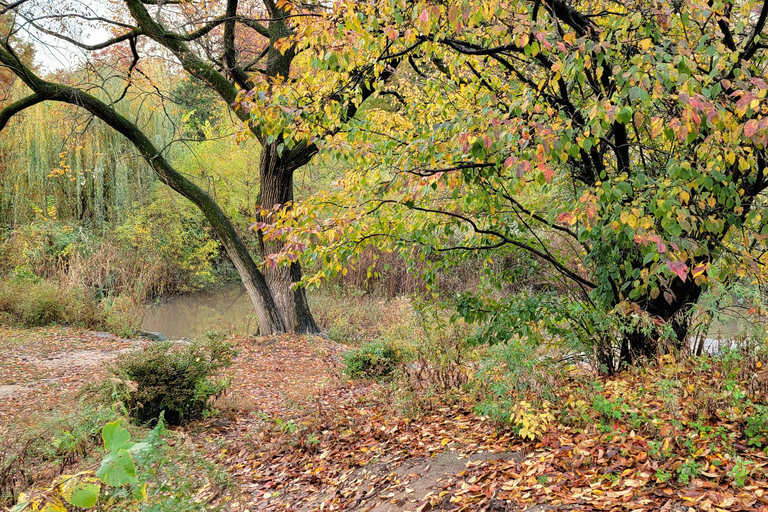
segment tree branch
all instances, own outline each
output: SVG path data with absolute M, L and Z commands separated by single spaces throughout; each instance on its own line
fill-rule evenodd
M 224 29 L 223 54 L 223 58 L 227 71 L 240 88 L 247 90 L 249 88 L 247 83 L 248 77 L 238 65 L 235 52 L 235 19 L 237 15 L 238 0 L 228 0 L 226 5 Z
M 9 120 L 15 115 L 20 112 L 45 100 L 36 94 L 31 94 L 7 106 L 0 111 L 0 132 L 4 129 Z

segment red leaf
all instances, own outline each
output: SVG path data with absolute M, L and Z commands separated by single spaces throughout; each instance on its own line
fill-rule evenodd
M 757 120 L 752 119 L 745 124 L 744 129 L 744 136 L 749 138 L 753 137 L 756 133 L 759 125 Z
M 540 167 L 543 173 L 545 179 L 547 183 L 550 183 L 554 175 L 554 171 L 548 166 L 544 164 L 543 163 Z
M 668 268 L 680 278 L 685 283 L 687 276 L 688 267 L 685 263 L 678 261 L 668 261 L 667 264 Z
M 528 161 L 524 161 L 519 165 L 518 166 L 516 171 L 518 177 L 521 178 L 526 174 L 532 170 L 532 164 Z

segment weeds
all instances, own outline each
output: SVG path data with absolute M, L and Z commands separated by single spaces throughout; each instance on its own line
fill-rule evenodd
M 745 460 L 738 455 L 735 460 L 733 468 L 730 470 L 729 475 L 733 483 L 737 487 L 741 487 L 745 486 L 747 478 L 748 478 L 751 472 L 749 466 L 754 463 L 748 460 Z
M 120 421 L 120 414 L 111 408 L 92 409 L 87 403 L 80 403 L 82 409 L 65 418 L 55 419 L 38 429 L 28 432 L 24 439 L 6 447 L 5 457 L 0 458 L 0 506 L 10 506 L 20 500 L 31 502 L 42 499 L 52 502 L 64 501 L 83 507 L 96 505 L 98 510 L 141 510 L 161 512 L 217 510 L 207 504 L 199 490 L 208 487 L 213 494 L 232 487 L 230 479 L 223 471 L 204 459 L 189 446 L 177 443 L 160 418 L 153 430 L 130 426 L 132 433 L 142 439 L 140 443 L 129 443 L 131 434 Z M 20 502 L 13 510 L 26 510 Z M 77 457 L 71 458 L 74 445 Z M 80 489 L 74 496 L 71 489 Z M 68 475 L 62 476 L 66 468 Z
M 382 379 L 390 376 L 400 364 L 408 360 L 409 356 L 408 349 L 400 343 L 381 340 L 368 342 L 356 349 L 351 350 L 343 354 L 344 372 L 350 379 Z
M 96 299 L 95 295 L 82 288 L 66 288 L 51 282 L 38 281 L 0 280 L 0 323 L 22 327 L 36 327 L 57 324 L 104 330 L 127 330 L 125 319 L 111 314 Z

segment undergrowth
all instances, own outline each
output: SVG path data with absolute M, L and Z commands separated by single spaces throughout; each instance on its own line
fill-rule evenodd
M 141 350 L 137 350 L 121 355 L 111 368 L 114 377 L 105 381 L 101 388 L 100 396 L 108 403 L 119 401 L 123 403 L 132 418 L 141 423 L 151 422 L 163 414 L 169 424 L 176 425 L 199 419 L 209 412 L 209 399 L 218 395 L 229 386 L 229 379 L 220 375 L 221 370 L 232 366 L 232 359 L 236 353 L 230 343 L 226 341 L 222 333 L 208 332 L 206 341 L 181 344 L 172 342 L 154 343 Z
M 123 414 L 119 408 L 98 406 L 84 399 L 74 405 L 71 412 L 52 417 L 33 427 L 26 429 L 21 437 L 4 440 L 0 445 L 0 507 L 11 507 L 18 501 L 21 494 L 36 490 L 40 492 L 64 474 L 74 475 L 98 466 L 105 456 L 102 430 L 106 424 L 120 420 Z M 191 443 L 186 443 L 184 434 L 167 430 L 160 424 L 151 430 L 140 426 L 125 424 L 132 437 L 151 444 L 153 448 L 133 455 L 135 462 L 136 485 L 129 488 L 122 486 L 103 488 L 95 510 L 127 510 L 164 512 L 217 510 L 206 504 L 206 499 L 198 491 L 209 488 L 209 494 L 225 492 L 234 488 L 229 476 L 221 469 L 206 461 Z
M 531 432 L 531 424 L 539 430 L 529 437 L 539 440 L 556 439 L 560 428 L 565 427 L 587 438 L 598 438 L 603 443 L 621 443 L 629 439 L 648 447 L 641 455 L 648 458 L 656 483 L 661 484 L 673 479 L 682 486 L 712 473 L 714 467 L 727 466 L 731 484 L 739 488 L 764 471 L 743 455 L 753 450 L 765 450 L 768 446 L 768 379 L 765 367 L 768 362 L 768 347 L 764 338 L 758 334 L 743 341 L 734 349 L 726 349 L 715 355 L 666 354 L 645 366 L 632 368 L 614 377 L 599 376 L 589 366 L 569 357 L 554 357 L 553 352 L 526 346 L 523 342 L 495 346 L 490 349 L 473 383 L 473 391 L 478 401 L 476 411 L 523 437 Z
M 94 330 L 106 330 L 122 334 L 129 333 L 135 326 L 130 317 L 122 313 L 113 301 L 99 301 L 92 291 L 78 286 L 66 287 L 56 283 L 33 279 L 14 279 L 12 280 L 0 280 L 0 324 L 22 327 L 39 327 L 55 324 L 86 328 Z

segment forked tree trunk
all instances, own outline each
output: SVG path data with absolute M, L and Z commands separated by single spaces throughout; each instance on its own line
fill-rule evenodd
M 311 313 L 304 288 L 293 289 L 293 285 L 302 279 L 302 271 L 299 263 L 295 262 L 287 266 L 271 267 L 265 266 L 264 273 L 269 289 L 281 315 L 287 332 L 291 332 L 315 334 L 321 332 Z M 293 201 L 293 169 L 284 164 L 277 151 L 277 142 L 263 147 L 260 162 L 260 207 L 268 210 L 277 205 L 285 207 Z M 279 253 L 283 248 L 283 241 L 267 240 L 260 231 L 258 235 L 262 257 L 265 261 L 268 256 Z

